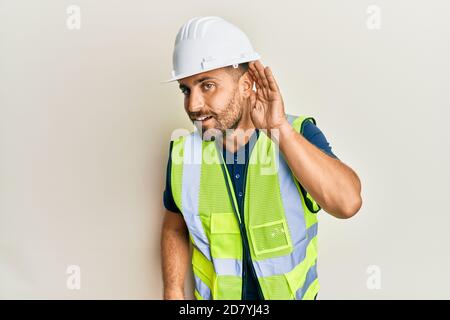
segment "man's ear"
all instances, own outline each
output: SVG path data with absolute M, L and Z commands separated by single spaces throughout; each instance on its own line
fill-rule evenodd
M 253 91 L 253 85 L 254 81 L 252 77 L 248 71 L 244 73 L 239 80 L 239 86 L 241 95 L 245 98 L 249 98 L 251 95 Z

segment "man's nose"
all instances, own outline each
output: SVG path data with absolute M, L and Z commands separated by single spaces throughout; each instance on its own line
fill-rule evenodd
M 191 113 L 195 113 L 200 111 L 203 109 L 204 105 L 204 100 L 202 94 L 196 90 L 192 90 L 190 93 L 187 107 L 189 112 Z

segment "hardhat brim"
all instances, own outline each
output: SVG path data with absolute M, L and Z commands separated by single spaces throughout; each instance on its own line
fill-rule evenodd
M 237 64 L 246 63 L 258 60 L 261 58 L 259 54 L 255 53 L 251 60 L 247 59 L 243 60 L 244 61 L 239 61 L 221 66 L 216 66 L 211 68 L 205 69 L 200 72 L 185 73 L 185 74 L 178 75 L 167 80 L 162 81 L 159 83 L 168 83 L 182 79 L 188 77 L 202 73 L 230 66 Z

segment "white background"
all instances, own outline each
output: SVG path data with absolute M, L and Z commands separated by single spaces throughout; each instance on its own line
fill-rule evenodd
M 350 220 L 338 220 L 323 212 L 319 212 L 319 275 L 322 286 L 318 299 L 385 299 L 450 298 L 450 215 L 448 203 L 450 187 L 449 115 L 450 97 L 450 1 L 360 1 L 108 1 L 104 0 L 42 1 L 0 0 L 0 298 L 122 299 L 160 299 L 162 295 L 159 240 L 163 209 L 162 200 L 170 136 L 176 128 L 192 129 L 182 105 L 182 96 L 176 85 L 159 83 L 170 77 L 173 43 L 179 27 L 192 16 L 218 15 L 237 25 L 246 32 L 265 64 L 271 66 L 280 85 L 287 113 L 312 115 L 330 142 L 336 155 L 359 174 L 363 185 L 363 206 L 359 214 Z M 81 266 L 81 290 L 68 290 L 66 268 L 70 265 Z M 81 30 L 69 30 L 66 25 L 68 5 L 78 5 L 81 10 Z M 368 5 L 377 5 L 381 11 L 381 30 L 367 29 Z M 381 289 L 372 291 L 367 286 L 370 265 L 379 266 L 381 273 Z M 187 296 L 192 290 L 188 277 Z

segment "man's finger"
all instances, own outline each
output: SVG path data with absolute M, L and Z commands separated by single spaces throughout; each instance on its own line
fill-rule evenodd
M 255 68 L 253 63 L 251 63 L 250 66 L 249 70 L 255 82 L 255 86 L 258 92 L 258 94 L 261 94 L 262 83 L 258 73 L 256 69 Z
M 254 71 L 257 73 L 260 83 L 261 90 L 265 98 L 267 99 L 269 95 L 269 85 L 264 73 L 264 68 L 262 64 L 258 59 L 254 64 Z
M 260 80 L 259 77 L 259 76 L 254 66 L 254 64 L 252 61 L 249 65 L 249 71 L 253 78 L 255 82 L 258 82 Z
M 266 67 L 265 71 L 266 77 L 268 81 L 270 89 L 277 92 L 280 92 L 278 85 L 276 81 L 270 68 L 271 67 Z
M 263 86 L 267 89 L 269 88 L 269 84 L 264 71 L 264 67 L 260 61 L 258 59 L 255 63 L 255 67 L 261 80 Z

